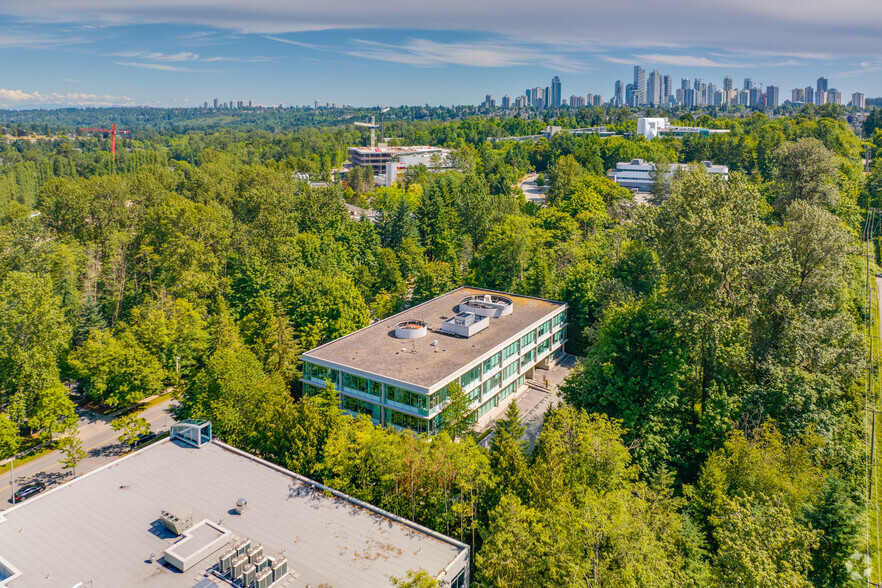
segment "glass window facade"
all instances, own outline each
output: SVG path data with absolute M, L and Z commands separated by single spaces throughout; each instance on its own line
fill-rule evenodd
M 323 384 L 327 380 L 336 385 L 338 377 L 338 370 L 328 368 L 314 364 L 304 362 L 303 367 L 303 374 L 305 379 L 311 380 Z
M 542 337 L 550 332 L 552 327 L 552 322 L 553 321 L 549 320 L 538 327 L 537 332 L 537 338 L 541 339 Z
M 362 395 L 366 395 L 379 400 L 382 394 L 382 385 L 369 379 L 343 372 L 343 391 L 353 393 L 359 393 Z
M 536 339 L 536 335 L 535 331 L 531 331 L 523 336 L 520 341 L 522 349 L 532 343 Z
M 500 365 L 501 361 L 501 353 L 497 353 L 484 361 L 483 366 L 483 370 L 485 374 L 489 372 Z
M 483 392 L 484 398 L 496 391 L 499 387 L 501 383 L 502 379 L 502 374 L 498 372 L 492 376 L 484 382 L 483 387 Z
M 556 327 L 562 323 L 565 322 L 566 312 L 562 312 L 552 318 L 553 326 Z
M 422 413 L 426 414 L 428 410 L 428 405 L 429 397 L 425 395 L 398 387 L 386 385 L 386 403 L 393 405 L 393 403 L 417 409 Z
M 517 381 L 511 383 L 504 388 L 499 392 L 498 398 L 500 401 L 506 398 L 510 395 L 515 392 L 518 386 Z
M 360 399 L 350 397 L 343 395 L 343 409 L 361 415 L 366 415 L 378 423 L 381 421 L 381 410 L 379 406 Z
M 393 425 L 411 430 L 420 433 L 424 433 L 429 432 L 429 421 L 410 415 L 389 409 L 386 409 L 387 423 Z
M 549 350 L 551 343 L 551 338 L 549 337 L 539 343 L 536 350 L 539 355 L 544 353 Z
M 536 359 L 536 351 L 537 350 L 533 349 L 522 356 L 520 361 L 521 367 L 525 367 Z
M 520 347 L 519 346 L 519 341 L 515 341 L 515 342 L 506 347 L 503 351 L 503 361 L 515 355 L 519 352 Z
M 553 343 L 556 344 L 566 338 L 566 328 L 564 328 L 554 333 L 553 338 Z
M 461 376 L 460 380 L 460 384 L 463 389 L 467 389 L 471 385 L 480 380 L 482 367 L 483 366 L 479 365 L 473 368 Z
M 519 366 L 519 361 L 514 361 L 503 369 L 503 380 L 507 380 L 516 374 L 517 374 Z

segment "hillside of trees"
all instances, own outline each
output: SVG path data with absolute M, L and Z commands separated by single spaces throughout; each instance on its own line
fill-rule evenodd
M 438 174 L 416 167 L 394 188 L 376 188 L 351 176 L 314 188 L 296 173 L 331 180 L 351 145 L 366 144 L 368 134 L 344 123 L 275 129 L 269 119 L 251 127 L 176 130 L 173 122 L 119 141 L 115 164 L 104 139 L 16 139 L 0 142 L 0 458 L 11 455 L 28 440 L 51 437 L 72 419 L 74 400 L 116 409 L 171 388 L 182 402 L 180 417 L 210 418 L 220 439 L 474 546 L 473 585 L 482 587 L 603 586 L 852 586 L 850 555 L 866 550 L 864 371 L 868 363 L 862 227 L 868 206 L 881 206 L 882 163 L 863 175 L 864 146 L 844 121 L 808 110 L 787 118 L 682 118 L 679 123 L 730 128 L 730 134 L 657 140 L 560 134 L 531 143 L 487 142 L 487 138 L 534 132 L 548 121 L 469 117 L 446 120 L 388 120 L 385 133 L 402 143 L 452 147 L 457 169 Z M 566 402 L 548 413 L 538 444 L 528 452 L 516 409 L 498 422 L 488 450 L 454 423 L 432 440 L 343 415 L 333 394 L 300 398 L 299 355 L 313 347 L 464 284 L 559 300 L 569 304 L 569 352 L 584 358 L 561 389 Z M 617 162 L 639 157 L 656 162 L 712 161 L 731 166 L 729 181 L 695 168 L 653 186 L 653 206 L 637 205 L 632 195 L 603 176 Z M 550 121 L 569 128 L 596 121 L 625 131 L 635 124 L 629 113 L 585 111 Z M 526 203 L 516 184 L 530 170 L 549 177 L 548 207 Z M 50 125 L 42 131 L 69 132 L 63 113 L 30 114 L 12 125 Z M 378 222 L 351 220 L 344 201 L 377 210 Z M 882 129 L 868 133 L 876 162 L 882 154 Z

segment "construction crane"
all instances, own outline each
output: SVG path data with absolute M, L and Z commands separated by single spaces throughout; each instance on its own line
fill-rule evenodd
M 78 130 L 83 131 L 88 131 L 95 132 L 110 133 L 111 137 L 111 151 L 114 164 L 115 162 L 115 143 L 117 134 L 127 134 L 131 131 L 126 130 L 122 130 L 118 131 L 115 127 L 115 123 L 113 123 L 111 129 L 98 129 L 82 128 Z
M 372 114 L 370 123 L 362 122 L 355 122 L 354 125 L 371 129 L 371 140 L 370 144 L 371 148 L 375 148 L 376 136 L 376 130 L 380 127 L 376 123 L 376 117 Z M 390 107 L 385 107 L 380 110 L 380 115 L 390 110 Z

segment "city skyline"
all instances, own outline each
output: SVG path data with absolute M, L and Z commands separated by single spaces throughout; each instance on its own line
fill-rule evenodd
M 127 105 L 200 106 L 207 100 L 253 100 L 256 105 L 311 105 L 314 101 L 353 105 L 474 104 L 487 92 L 515 97 L 538 79 L 562 78 L 562 98 L 591 92 L 610 97 L 615 80 L 629 78 L 622 71 L 635 63 L 682 77 L 721 80 L 727 73 L 737 80 L 746 76 L 780 88 L 782 97 L 822 75 L 846 97 L 857 90 L 870 98 L 882 95 L 882 39 L 876 33 L 882 7 L 866 0 L 845 0 L 849 8 L 832 17 L 803 3 L 785 2 L 769 5 L 757 1 L 701 12 L 637 1 L 628 6 L 589 6 L 566 0 L 573 17 L 562 20 L 524 3 L 512 3 L 508 14 L 456 0 L 442 9 L 389 2 L 388 10 L 374 11 L 347 0 L 334 0 L 310 11 L 278 0 L 261 0 L 245 5 L 227 0 L 207 4 L 204 0 L 112 3 L 108 0 L 83 0 L 74 7 L 54 0 L 32 0 L 26 3 L 0 0 L 0 46 L 4 51 L 4 76 L 0 86 L 0 108 Z M 460 26 L 464 13 L 469 14 L 467 31 Z M 581 25 L 591 22 L 589 39 Z
M 497 100 L 494 94 L 487 94 L 480 106 L 486 108 L 532 107 L 541 109 L 556 106 L 603 106 L 664 106 L 678 105 L 690 107 L 742 105 L 751 108 L 778 108 L 786 103 L 822 105 L 828 102 L 865 109 L 867 96 L 865 92 L 857 91 L 847 93 L 832 86 L 828 77 L 820 76 L 812 84 L 787 90 L 775 84 L 765 84 L 747 76 L 739 86 L 732 75 L 724 75 L 720 86 L 710 79 L 678 77 L 654 69 L 650 71 L 639 65 L 633 65 L 633 81 L 616 80 L 611 94 L 606 95 L 589 91 L 585 94 L 572 94 L 566 99 L 559 76 L 554 76 L 548 86 L 527 88 L 523 94 L 513 96 L 506 94 Z

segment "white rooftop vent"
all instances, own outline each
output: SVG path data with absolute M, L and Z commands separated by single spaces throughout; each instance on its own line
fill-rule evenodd
M 176 505 L 162 510 L 160 515 L 160 519 L 163 524 L 168 530 L 176 535 L 182 535 L 188 529 L 193 526 L 193 519 L 192 512 L 184 507 Z
M 497 318 L 511 314 L 513 311 L 513 301 L 509 298 L 503 296 L 492 294 L 483 294 L 479 295 L 467 296 L 460 301 L 458 310 L 461 312 L 469 312 L 478 315 L 493 318 Z
M 402 339 L 414 339 L 424 337 L 428 332 L 426 323 L 418 320 L 407 320 L 396 323 L 395 332 L 395 337 Z
M 470 312 L 459 312 L 457 315 L 443 322 L 440 330 L 445 333 L 461 337 L 468 338 L 481 331 L 489 326 L 489 318 Z

